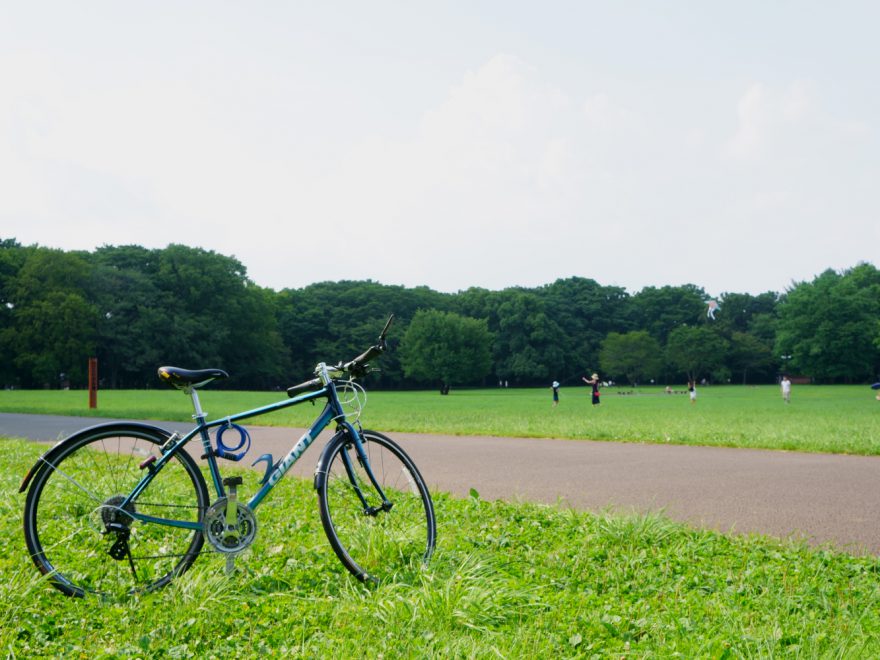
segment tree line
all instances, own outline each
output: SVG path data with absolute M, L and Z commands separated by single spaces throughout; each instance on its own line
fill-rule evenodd
M 86 387 L 88 357 L 98 357 L 102 388 L 156 387 L 156 367 L 168 364 L 190 368 L 219 367 L 230 372 L 229 388 L 282 388 L 309 377 L 316 363 L 351 359 L 371 344 L 391 312 L 398 318 L 388 339 L 392 349 L 382 358 L 372 386 L 395 388 L 436 386 L 547 385 L 553 380 L 576 383 L 586 372 L 599 371 L 603 378 L 630 383 L 675 383 L 691 378 L 740 383 L 772 382 L 782 371 L 808 376 L 819 382 L 859 382 L 876 378 L 880 368 L 880 270 L 865 262 L 843 271 L 828 270 L 781 293 L 723 293 L 714 320 L 707 315 L 708 294 L 698 285 L 646 287 L 635 293 L 577 276 L 534 288 L 514 287 L 498 291 L 474 288 L 454 293 L 360 281 L 329 281 L 277 292 L 254 284 L 237 258 L 179 244 L 156 250 L 137 246 L 105 246 L 92 251 L 64 251 L 0 239 L 0 387 Z

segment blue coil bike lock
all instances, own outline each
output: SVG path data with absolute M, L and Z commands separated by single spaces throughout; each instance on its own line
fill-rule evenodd
M 228 421 L 218 428 L 215 439 L 217 447 L 216 452 L 218 457 L 233 461 L 240 461 L 247 453 L 250 447 L 251 441 L 250 437 L 246 429 L 238 425 Z M 235 429 L 239 434 L 239 442 L 234 446 L 229 446 L 223 443 L 223 434 L 230 429 Z

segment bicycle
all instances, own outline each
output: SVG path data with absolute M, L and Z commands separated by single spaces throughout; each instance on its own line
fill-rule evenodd
M 208 422 L 199 400 L 198 389 L 229 374 L 219 369 L 186 370 L 174 367 L 160 367 L 159 378 L 191 397 L 196 425 L 183 436 L 141 422 L 112 422 L 87 428 L 65 439 L 42 455 L 24 478 L 19 492 L 27 492 L 24 514 L 24 535 L 32 560 L 54 586 L 69 596 L 134 594 L 161 588 L 188 569 L 202 552 L 205 539 L 214 551 L 225 554 L 227 573 L 234 568 L 234 559 L 252 544 L 257 532 L 256 509 L 325 428 L 336 422 L 336 431 L 320 454 L 314 478 L 323 529 L 341 563 L 362 582 L 377 582 L 399 568 L 428 562 L 435 547 L 436 525 L 430 492 L 412 459 L 389 437 L 361 427 L 359 416 L 364 390 L 355 380 L 370 372 L 369 362 L 384 352 L 392 315 L 379 336 L 378 343 L 346 364 L 317 364 L 314 378 L 287 389 L 288 399 Z M 222 477 L 217 458 L 240 461 L 251 444 L 248 432 L 235 422 L 322 398 L 327 402 L 309 429 L 279 461 L 266 453 L 252 464 L 266 463 L 259 490 L 246 502 L 237 496 L 242 476 Z M 212 503 L 204 474 L 185 446 L 199 436 L 215 497 Z M 239 444 L 227 445 L 221 437 L 230 430 L 239 432 Z M 208 431 L 217 428 L 214 445 Z

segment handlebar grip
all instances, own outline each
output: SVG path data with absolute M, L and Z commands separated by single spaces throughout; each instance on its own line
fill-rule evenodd
M 315 378 L 290 387 L 286 390 L 288 396 L 292 398 L 301 393 L 305 392 L 318 390 L 322 388 L 322 384 L 319 378 Z
M 344 370 L 349 371 L 356 370 L 374 358 L 382 354 L 385 349 L 384 345 L 374 345 L 368 349 L 361 355 L 355 358 L 345 365 L 344 366 Z

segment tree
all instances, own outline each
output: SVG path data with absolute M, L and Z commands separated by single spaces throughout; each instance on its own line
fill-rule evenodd
M 512 378 L 520 382 L 545 382 L 560 372 L 566 371 L 566 354 L 564 348 L 564 335 L 556 322 L 547 314 L 543 301 L 533 293 L 510 290 L 508 294 L 508 300 L 499 306 L 499 327 L 495 335 L 496 373 L 505 379 Z
M 734 293 L 723 293 L 720 299 L 720 310 L 712 324 L 716 330 L 729 337 L 735 332 L 750 332 L 755 319 L 761 316 L 772 316 L 775 312 L 778 295 L 772 292 L 768 292 L 757 295 Z
M 762 372 L 774 366 L 775 362 L 771 346 L 764 342 L 754 335 L 746 332 L 733 332 L 730 341 L 730 348 L 727 361 L 732 371 L 742 372 L 742 383 L 746 385 L 748 373 L 752 371 Z
M 422 310 L 417 312 L 405 333 L 400 348 L 402 365 L 406 376 L 425 382 L 439 382 L 445 387 L 456 384 L 476 384 L 488 374 L 491 368 L 491 354 L 490 349 L 492 338 L 485 321 L 464 317 L 454 313 L 434 310 Z
M 872 378 L 880 367 L 880 350 L 875 342 L 877 335 L 877 320 L 880 315 L 880 272 L 870 264 L 861 264 L 855 268 L 839 273 L 829 269 L 808 283 L 800 283 L 787 292 L 780 303 L 777 342 L 777 355 L 790 355 L 792 369 L 820 380 L 847 382 Z
M 237 259 L 205 250 L 178 245 L 171 245 L 157 253 L 155 283 L 159 290 L 157 302 L 165 312 L 168 331 L 153 339 L 159 346 L 164 361 L 194 368 L 219 367 L 229 371 L 232 386 L 279 386 L 288 364 L 287 353 L 279 333 L 275 309 L 266 292 L 248 279 L 246 269 Z
M 27 257 L 28 251 L 13 239 L 0 239 L 0 355 L 5 356 L 0 361 L 0 387 L 19 384 L 19 372 L 10 356 L 14 356 L 14 343 L 17 334 L 15 330 L 15 296 L 14 287 L 17 276 Z
M 434 309 L 449 311 L 451 296 L 422 287 L 407 289 L 401 286 L 385 285 L 369 281 L 320 282 L 300 289 L 285 289 L 274 296 L 275 311 L 282 340 L 290 352 L 292 373 L 304 375 L 309 374 L 317 363 L 348 359 L 363 351 L 365 347 L 373 342 L 390 314 L 394 312 L 396 319 L 388 338 L 391 349 L 382 356 L 381 371 L 370 378 L 384 386 L 400 386 L 404 379 L 399 353 L 395 348 L 401 334 L 419 309 Z
M 169 331 L 169 317 L 161 302 L 165 299 L 157 285 L 155 267 L 159 258 L 157 252 L 136 246 L 102 247 L 92 256 L 93 268 L 89 287 L 91 298 L 98 310 L 96 342 L 100 376 L 109 387 L 145 387 L 156 383 L 156 368 L 169 360 L 164 353 L 162 337 Z
M 695 380 L 702 375 L 706 375 L 723 364 L 727 347 L 726 341 L 712 330 L 704 326 L 695 327 L 687 326 L 680 326 L 669 333 L 666 350 L 667 358 L 671 364 L 685 374 L 689 380 Z
M 94 327 L 96 319 L 95 309 L 79 294 L 54 291 L 42 298 L 22 307 L 17 315 L 17 339 L 14 343 L 16 365 L 28 374 L 27 383 L 34 386 L 55 385 L 65 381 L 81 387 L 86 384 L 88 358 L 94 354 Z
M 97 315 L 95 307 L 88 299 L 86 288 L 89 274 L 89 264 L 81 255 L 42 248 L 28 250 L 24 261 L 8 288 L 12 310 L 12 331 L 9 342 L 14 365 L 21 376 L 21 383 L 25 386 L 59 385 L 61 374 L 75 386 L 84 386 L 86 382 L 88 358 L 95 353 L 94 337 Z
M 660 372 L 662 368 L 662 353 L 660 345 L 645 329 L 622 334 L 615 332 L 610 333 L 602 343 L 599 355 L 599 360 L 603 373 L 611 375 L 623 374 L 632 386 L 647 379 L 655 378 Z
M 638 329 L 645 329 L 662 344 L 666 343 L 668 336 L 674 329 L 684 325 L 693 324 L 705 317 L 707 295 L 703 289 L 691 284 L 682 286 L 646 287 L 632 297 L 633 326 Z
M 631 325 L 632 300 L 623 288 L 612 286 L 603 286 L 591 279 L 574 277 L 566 279 L 559 279 L 552 284 L 537 290 L 537 294 L 544 302 L 547 315 L 557 324 L 561 331 L 559 342 L 564 362 L 557 367 L 564 373 L 570 374 L 581 370 L 584 365 L 598 364 L 600 345 L 610 332 L 622 333 L 634 329 Z

